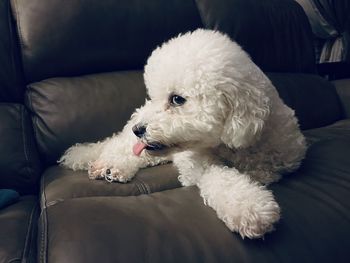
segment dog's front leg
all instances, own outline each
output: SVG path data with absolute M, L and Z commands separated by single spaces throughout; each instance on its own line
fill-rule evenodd
M 238 232 L 243 237 L 256 238 L 261 237 L 267 232 L 273 230 L 273 224 L 280 219 L 280 209 L 273 196 L 272 192 L 268 190 L 263 186 L 251 180 L 249 176 L 241 173 L 234 168 L 229 168 L 213 165 L 208 167 L 198 182 L 198 186 L 205 203 L 210 206 L 216 211 L 218 216 L 227 226 L 232 231 Z
M 134 122 L 130 120 L 123 130 L 123 131 L 109 139 L 108 143 L 106 143 L 98 159 L 92 163 L 89 169 L 89 177 L 92 179 L 104 178 L 108 181 L 125 182 L 130 181 L 135 175 L 139 169 L 148 166 L 153 166 L 164 161 L 163 158 L 149 156 L 143 153 L 139 156 L 136 156 L 133 152 L 133 146 L 137 141 L 137 137 L 133 134 L 132 129 Z
M 211 154 L 207 152 L 203 151 L 193 151 L 189 150 L 174 154 L 172 158 L 174 164 L 177 168 L 179 172 L 178 180 L 180 181 L 183 186 L 189 186 L 198 184 L 198 183 L 204 172 L 209 165 L 215 164 L 219 165 L 219 161 Z
M 131 129 L 128 124 L 121 133 L 105 139 L 104 141 L 96 143 L 92 143 L 78 144 L 73 146 L 68 149 L 58 162 L 63 166 L 76 170 L 88 170 L 89 178 L 92 179 L 99 179 L 104 178 L 110 181 L 114 181 L 127 182 L 134 176 L 139 169 L 148 165 L 148 164 L 152 165 L 152 161 L 143 156 L 139 157 L 134 156 L 132 149 L 133 145 L 136 141 L 136 137 L 132 133 Z

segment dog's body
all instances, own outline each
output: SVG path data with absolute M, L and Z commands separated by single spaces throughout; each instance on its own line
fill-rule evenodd
M 271 192 L 262 185 L 278 180 L 283 173 L 292 171 L 298 167 L 305 154 L 306 146 L 293 111 L 283 103 L 271 82 L 240 47 L 226 36 L 218 32 L 200 29 L 173 39 L 156 49 L 149 58 L 145 70 L 145 82 L 150 99 L 132 115 L 131 119 L 120 133 L 97 143 L 87 144 L 79 144 L 70 148 L 60 160 L 62 164 L 73 169 L 87 169 L 91 178 L 105 178 L 112 181 L 128 182 L 140 168 L 154 165 L 171 160 L 180 172 L 179 179 L 184 186 L 197 185 L 205 203 L 215 209 L 219 218 L 223 220 L 230 229 L 250 238 L 260 237 L 273 229 L 273 223 L 280 218 L 280 210 Z

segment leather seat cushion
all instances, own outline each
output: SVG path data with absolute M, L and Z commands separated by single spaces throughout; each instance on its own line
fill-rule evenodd
M 43 262 L 69 262 L 72 258 L 76 263 L 85 262 L 233 262 L 344 262 L 348 259 L 348 238 L 350 234 L 350 211 L 349 207 L 350 167 L 348 160 L 350 153 L 350 140 L 342 139 L 318 141 L 311 145 L 301 168 L 270 187 L 282 209 L 282 217 L 274 232 L 266 235 L 264 239 L 254 240 L 243 240 L 236 234 L 232 234 L 216 216 L 212 209 L 204 205 L 196 187 L 183 187 L 146 195 L 123 197 L 94 197 L 67 199 L 46 208 L 42 214 L 41 232 L 43 237 L 41 247 Z
M 0 231 L 1 235 L 0 242 L 0 262 L 37 262 L 36 257 L 36 247 L 37 221 L 39 217 L 39 207 L 37 197 L 33 196 L 22 196 L 18 202 L 0 210 Z
M 90 180 L 88 177 L 87 171 L 75 171 L 58 166 L 53 166 L 47 169 L 42 176 L 41 185 L 41 207 L 51 206 L 56 203 L 67 199 L 83 197 L 106 196 L 127 196 L 144 194 L 148 194 L 159 191 L 176 188 L 181 186 L 177 179 L 178 173 L 176 169 L 170 164 L 167 164 L 143 169 L 141 169 L 137 174 L 129 183 L 110 183 L 104 180 Z
M 91 180 L 88 178 L 87 171 L 73 171 L 60 166 L 52 166 L 45 171 L 41 179 L 41 206 L 45 207 L 67 199 L 83 197 L 106 196 L 127 196 L 145 194 L 176 188 L 181 186 L 177 178 L 179 173 L 172 164 L 162 165 L 141 169 L 133 180 L 125 184 L 119 183 L 109 183 L 104 180 Z M 330 140 L 334 138 L 347 141 L 350 137 L 350 118 L 322 128 L 306 130 L 304 133 L 307 138 L 309 146 L 317 142 Z

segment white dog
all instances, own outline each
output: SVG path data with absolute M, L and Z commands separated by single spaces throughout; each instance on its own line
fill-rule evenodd
M 133 178 L 139 169 L 171 160 L 179 171 L 179 180 L 184 186 L 197 185 L 205 203 L 213 208 L 219 217 L 231 231 L 239 232 L 242 237 L 257 238 L 272 230 L 273 224 L 280 218 L 280 209 L 271 192 L 263 186 L 279 179 L 281 174 L 292 171 L 298 168 L 306 150 L 305 140 L 299 129 L 297 120 L 293 111 L 283 103 L 271 82 L 238 45 L 220 32 L 200 29 L 176 37 L 154 50 L 145 67 L 144 78 L 150 99 L 146 101 L 144 106 L 136 110 L 122 132 L 101 142 L 88 144 L 78 144 L 68 149 L 58 162 L 74 170 L 87 169 L 91 179 L 104 178 L 110 181 L 126 182 Z

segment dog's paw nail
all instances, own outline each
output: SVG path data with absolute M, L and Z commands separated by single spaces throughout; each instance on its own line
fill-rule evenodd
M 107 175 L 106 177 L 105 175 L 105 180 L 110 183 L 112 183 L 114 181 L 114 177 L 109 175 Z
M 111 170 L 109 169 L 106 170 L 106 175 L 110 175 L 111 174 Z

